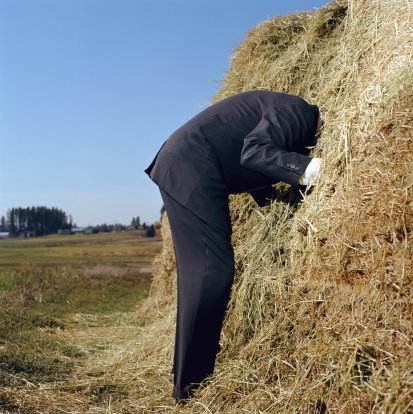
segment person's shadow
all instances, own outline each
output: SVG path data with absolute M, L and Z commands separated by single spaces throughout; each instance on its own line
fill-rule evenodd
M 284 203 L 296 208 L 301 204 L 305 197 L 312 193 L 314 186 L 309 186 L 301 185 L 295 186 L 297 187 L 281 184 L 273 185 L 273 190 L 271 194 L 271 200 Z

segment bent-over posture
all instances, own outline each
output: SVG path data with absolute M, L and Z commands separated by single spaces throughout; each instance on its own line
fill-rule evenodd
M 177 313 L 173 369 L 174 381 L 172 396 L 178 401 L 189 398 L 200 382 L 213 373 L 216 355 L 219 350 L 219 339 L 233 281 L 235 269 L 231 236 L 232 232 L 228 201 L 229 194 L 249 192 L 259 206 L 266 206 L 276 194 L 271 184 L 282 181 L 295 186 L 302 184 L 307 185 L 317 173 L 321 159 L 308 157 L 310 147 L 314 146 L 321 123 L 319 109 L 297 96 L 262 90 L 241 93 L 225 99 L 208 107 L 175 131 L 163 144 L 153 160 L 145 171 L 158 186 L 163 200 L 170 224 L 177 266 Z

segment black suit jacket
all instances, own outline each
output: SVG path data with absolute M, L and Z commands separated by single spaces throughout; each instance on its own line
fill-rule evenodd
M 173 133 L 163 144 L 153 160 L 145 171 L 156 184 L 188 208 L 203 208 L 200 200 L 195 200 L 194 192 L 204 192 L 225 194 L 249 192 L 260 206 L 265 206 L 274 195 L 272 183 L 282 181 L 295 186 L 299 186 L 299 180 L 311 159 L 308 155 L 311 146 L 315 146 L 315 135 L 319 112 L 318 106 L 308 104 L 301 97 L 270 91 L 261 90 L 241 93 L 222 100 L 210 106 L 195 116 Z

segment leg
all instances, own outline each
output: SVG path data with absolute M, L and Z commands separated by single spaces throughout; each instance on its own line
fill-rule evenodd
M 168 216 L 176 255 L 178 283 L 177 312 L 174 363 L 174 381 L 173 398 L 178 399 L 189 397 L 198 384 L 213 372 L 214 368 L 216 355 L 219 349 L 219 340 L 223 322 L 229 298 L 235 270 L 233 249 L 231 243 L 231 235 L 216 229 L 201 219 L 197 215 L 180 204 L 167 194 L 161 190 L 162 196 Z

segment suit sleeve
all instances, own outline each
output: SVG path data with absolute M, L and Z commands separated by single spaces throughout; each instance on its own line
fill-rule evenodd
M 240 157 L 240 162 L 242 166 L 261 173 L 274 179 L 274 182 L 279 181 L 285 182 L 294 186 L 298 186 L 300 177 L 302 176 L 312 158 L 296 152 L 286 150 L 287 147 L 291 147 L 291 141 L 295 138 L 286 136 L 283 129 L 271 113 L 265 113 L 255 129 L 248 134 L 244 139 Z

